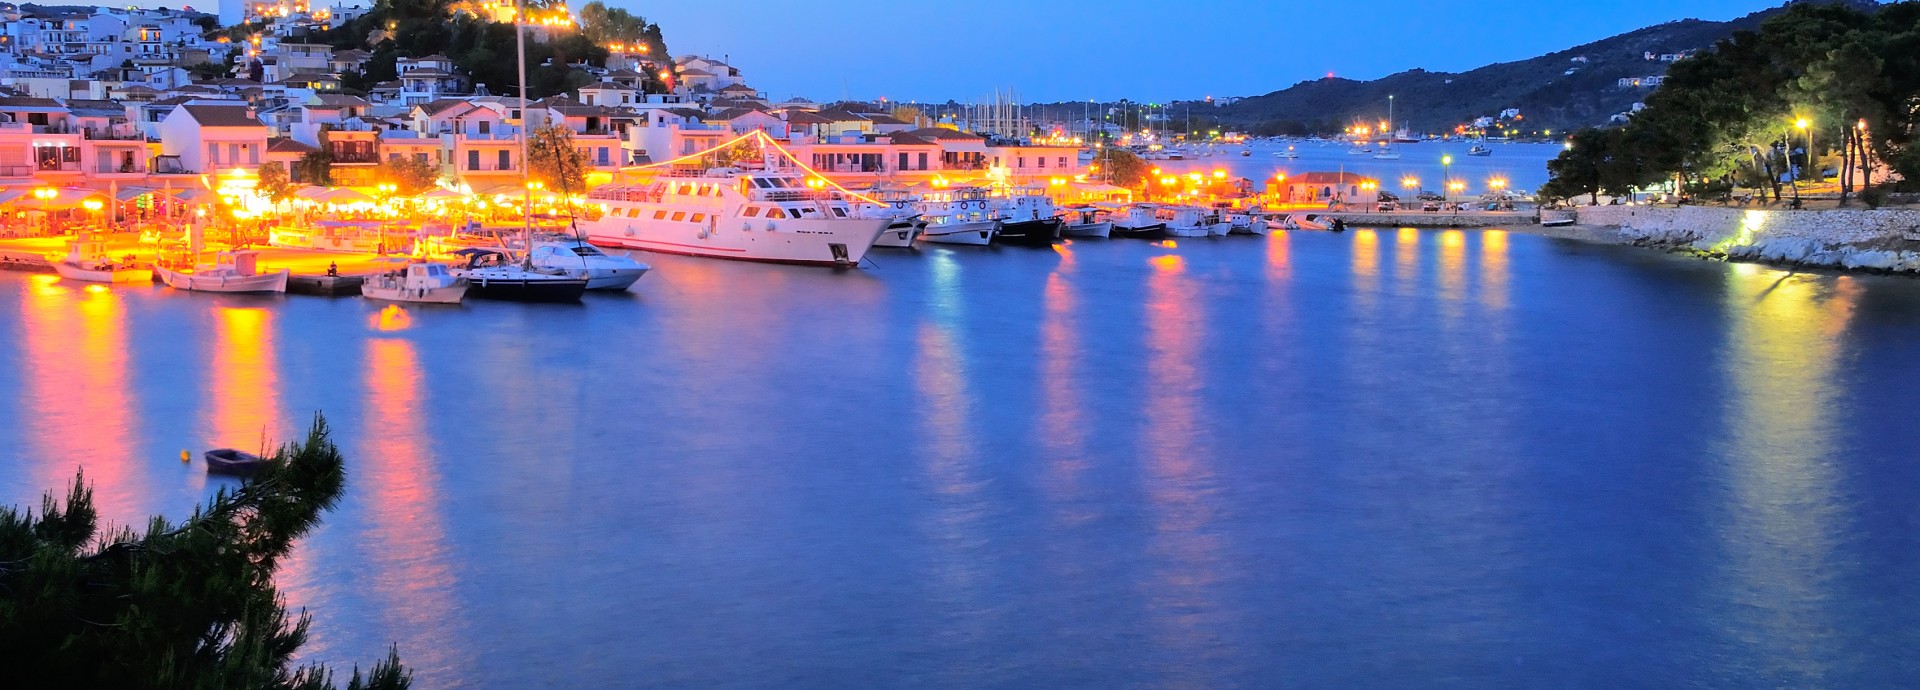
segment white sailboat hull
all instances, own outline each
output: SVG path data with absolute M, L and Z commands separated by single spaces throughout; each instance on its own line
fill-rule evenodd
M 154 271 L 170 288 L 206 292 L 237 293 L 285 293 L 291 270 L 283 268 L 275 272 L 245 276 L 233 275 L 225 272 L 193 273 L 175 271 L 162 267 L 154 267 Z

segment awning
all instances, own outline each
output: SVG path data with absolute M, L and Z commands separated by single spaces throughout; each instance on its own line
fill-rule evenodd
M 29 194 L 30 190 L 25 188 L 12 188 L 8 189 L 0 189 L 0 205 L 6 204 L 16 199 Z
M 332 190 L 326 187 L 312 186 L 305 186 L 293 192 L 293 196 L 297 198 L 319 201 L 324 199 Z
M 17 208 L 40 210 L 66 210 L 81 207 L 86 199 L 93 198 L 105 199 L 107 194 L 96 190 L 73 188 L 61 188 L 54 191 L 52 196 L 44 199 L 29 192 L 13 199 L 8 203 Z
M 437 188 L 418 195 L 414 198 L 426 200 L 451 200 L 464 199 L 469 196 L 464 194 L 450 190 Z
M 347 188 L 339 188 L 331 191 L 325 195 L 323 200 L 328 203 L 341 205 L 357 203 L 370 203 L 374 201 L 373 197 L 353 189 Z

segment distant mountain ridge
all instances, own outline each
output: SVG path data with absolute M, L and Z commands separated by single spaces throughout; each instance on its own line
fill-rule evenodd
M 1338 132 L 1351 122 L 1370 122 L 1385 119 L 1389 94 L 1396 98 L 1398 123 L 1418 131 L 1443 133 L 1483 116 L 1492 116 L 1512 107 L 1520 110 L 1526 124 L 1522 131 L 1560 130 L 1605 124 L 1612 116 L 1645 99 L 1650 87 L 1619 87 L 1620 80 L 1664 75 L 1669 63 L 1646 59 L 1646 54 L 1667 55 L 1705 49 L 1738 31 L 1754 29 L 1792 3 L 1727 21 L 1685 19 L 1664 23 L 1526 60 L 1494 64 L 1457 74 L 1416 69 L 1369 81 L 1329 78 L 1302 82 L 1284 90 L 1241 100 L 1211 111 L 1221 122 L 1257 130 L 1295 122 L 1317 131 Z M 1871 11 L 1880 5 L 1873 0 L 1796 0 L 1850 5 Z

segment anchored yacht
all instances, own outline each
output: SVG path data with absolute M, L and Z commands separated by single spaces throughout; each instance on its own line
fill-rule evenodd
M 889 220 L 855 218 L 846 199 L 834 192 L 809 188 L 802 177 L 773 173 L 748 173 L 732 168 L 697 170 L 675 168 L 646 185 L 598 187 L 588 194 L 588 200 L 604 213 L 597 219 L 580 221 L 581 229 L 594 244 L 663 253 L 766 262 L 839 266 L 858 265 L 888 225 Z

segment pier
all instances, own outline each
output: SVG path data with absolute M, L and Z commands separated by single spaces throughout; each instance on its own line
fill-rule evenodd
M 1330 219 L 1338 219 L 1353 227 L 1423 227 L 1446 228 L 1479 228 L 1537 224 L 1540 220 L 1536 211 L 1476 211 L 1442 212 L 1402 211 L 1393 212 L 1337 211 L 1316 212 L 1319 216 Z

